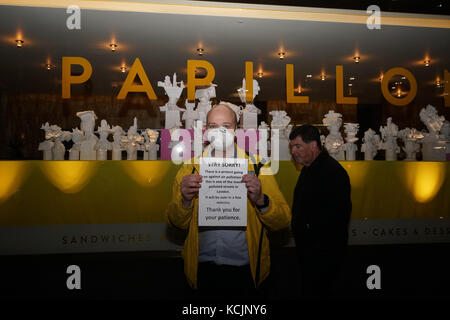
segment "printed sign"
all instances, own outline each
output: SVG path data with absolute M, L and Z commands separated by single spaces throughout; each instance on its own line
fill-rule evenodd
M 198 222 L 199 226 L 246 226 L 247 222 L 247 190 L 244 183 L 241 182 L 242 176 L 248 172 L 248 160 L 236 158 L 200 158 L 200 173 L 203 177 L 203 181 L 199 193 L 199 205 Z

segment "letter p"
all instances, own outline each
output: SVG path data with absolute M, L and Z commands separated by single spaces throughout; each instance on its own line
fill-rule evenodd
M 71 99 L 71 84 L 78 84 L 86 82 L 90 78 L 92 74 L 92 67 L 88 60 L 84 58 L 80 57 L 62 57 L 62 99 Z M 81 65 L 83 68 L 83 73 L 78 76 L 71 76 L 71 66 L 74 64 Z

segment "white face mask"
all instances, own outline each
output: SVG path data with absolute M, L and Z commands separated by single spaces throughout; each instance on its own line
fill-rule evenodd
M 222 152 L 228 149 L 234 142 L 234 134 L 225 128 L 226 127 L 220 126 L 222 127 L 211 129 L 209 129 L 207 133 L 207 139 L 211 144 L 212 148 L 213 148 L 218 151 Z

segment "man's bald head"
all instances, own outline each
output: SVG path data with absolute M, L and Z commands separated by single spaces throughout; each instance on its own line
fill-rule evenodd
M 237 129 L 237 116 L 232 108 L 224 104 L 217 104 L 207 113 L 206 122 L 207 122 L 206 126 L 209 130 L 209 128 L 217 128 L 221 126 L 231 129 Z

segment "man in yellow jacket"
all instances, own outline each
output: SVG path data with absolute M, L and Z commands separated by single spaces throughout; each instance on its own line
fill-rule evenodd
M 267 277 L 270 271 L 269 241 L 267 235 L 268 230 L 279 230 L 290 226 L 291 212 L 289 207 L 280 191 L 273 175 L 258 175 L 258 170 L 261 166 L 259 160 L 236 146 L 234 142 L 234 131 L 237 127 L 237 115 L 227 104 L 218 104 L 211 109 L 207 116 L 207 130 L 211 131 L 220 129 L 224 135 L 224 139 L 213 140 L 203 153 L 203 157 L 223 157 L 223 151 L 229 156 L 248 159 L 248 169 L 255 174 L 245 174 L 242 179 L 247 189 L 247 226 L 242 228 L 216 228 L 198 227 L 198 194 L 202 180 L 198 164 L 184 164 L 177 173 L 173 187 L 172 199 L 167 210 L 168 222 L 173 226 L 188 230 L 182 253 L 184 261 L 184 268 L 187 279 L 191 287 L 200 289 L 204 294 L 212 297 L 219 293 L 233 297 L 251 295 L 254 291 Z

